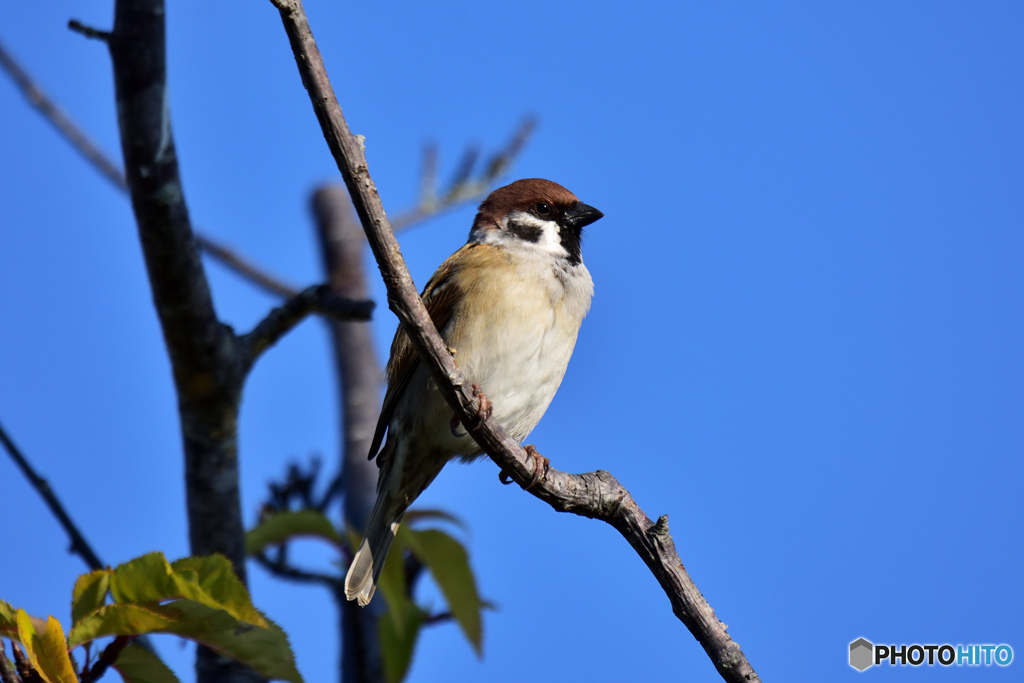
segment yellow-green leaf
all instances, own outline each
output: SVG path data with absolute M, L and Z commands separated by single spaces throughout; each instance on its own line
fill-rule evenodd
M 405 622 L 397 629 L 394 620 L 383 618 L 378 620 L 378 633 L 385 676 L 387 683 L 398 683 L 404 679 L 408 673 L 419 632 L 426 615 L 418 606 L 410 603 L 410 607 L 405 614 Z
M 184 558 L 173 563 L 172 567 L 177 585 L 181 587 L 194 585 L 200 590 L 201 594 L 194 591 L 182 592 L 181 597 L 192 599 L 210 606 L 223 608 L 239 620 L 266 628 L 267 624 L 264 618 L 252 604 L 250 595 L 237 576 L 230 561 L 224 556 L 218 554 L 209 556 Z
M 9 633 L 17 633 L 17 625 L 16 610 L 7 602 L 0 600 L 0 634 L 6 635 Z
M 110 590 L 118 603 L 135 604 L 147 604 L 176 599 L 187 599 L 204 604 L 213 609 L 223 609 L 236 618 L 266 628 L 266 623 L 258 611 L 253 607 L 248 593 L 235 574 L 230 561 L 219 555 L 204 557 L 184 558 L 171 565 L 161 553 L 151 553 L 119 566 L 114 570 L 110 583 Z
M 25 610 L 18 609 L 16 614 L 19 636 L 30 662 L 46 683 L 78 683 L 69 657 L 67 643 L 60 623 L 51 616 L 47 620 L 44 632 L 40 636 Z
M 155 654 L 135 644 L 130 644 L 124 650 L 113 665 L 117 669 L 125 683 L 181 683 L 173 671 Z
M 120 565 L 114 569 L 109 588 L 116 602 L 121 603 L 149 603 L 179 597 L 178 591 L 172 578 L 172 568 L 162 553 L 152 552 Z
M 446 533 L 435 528 L 421 531 L 409 530 L 407 538 L 410 549 L 429 569 L 446 600 L 450 610 L 478 655 L 482 656 L 482 635 L 481 602 L 465 548 L 455 539 Z
M 72 624 L 76 623 L 87 614 L 92 612 L 104 605 L 110 581 L 110 571 L 100 569 L 81 575 L 77 580 L 73 589 L 72 608 Z
M 125 604 L 117 604 L 107 605 L 86 616 L 73 626 L 69 638 L 69 648 L 73 649 L 86 642 L 109 636 L 126 635 L 141 635 L 154 632 L 171 632 L 177 617 L 176 613 L 167 614 L 156 602 L 147 605 Z
M 106 606 L 87 616 L 73 629 L 70 640 L 72 648 L 93 639 L 114 635 L 137 635 L 145 633 L 166 633 L 193 640 L 229 657 L 248 665 L 267 678 L 285 680 L 294 683 L 302 683 L 302 679 L 295 666 L 293 654 L 285 634 L 277 625 L 264 617 L 267 629 L 241 621 L 226 611 L 200 602 L 182 599 L 162 605 L 156 604 L 144 605 L 116 604 Z
M 321 513 L 313 510 L 305 510 L 293 512 L 280 512 L 267 519 L 246 534 L 246 550 L 249 555 L 258 554 L 269 546 L 280 544 L 293 538 L 302 536 L 320 538 L 340 547 L 342 540 L 337 530 L 328 518 Z

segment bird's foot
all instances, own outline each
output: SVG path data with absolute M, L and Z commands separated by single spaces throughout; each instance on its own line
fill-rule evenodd
M 538 483 L 543 480 L 550 468 L 550 460 L 539 453 L 534 445 L 525 445 L 525 449 L 528 455 L 534 459 L 534 471 L 530 483 L 523 489 L 529 491 Z
M 481 422 L 490 417 L 493 411 L 493 405 L 481 389 L 480 384 L 471 384 L 474 395 L 478 400 L 477 418 Z

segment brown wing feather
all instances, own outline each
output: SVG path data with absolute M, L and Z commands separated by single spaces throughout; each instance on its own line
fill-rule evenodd
M 400 324 L 391 345 L 391 353 L 386 372 L 388 385 L 368 457 L 372 459 L 379 451 L 393 413 L 420 361 L 404 328 Z M 454 276 L 460 269 L 465 257 L 472 249 L 487 248 L 483 245 L 470 243 L 464 246 L 447 259 L 438 269 L 425 286 L 421 297 L 437 330 L 442 330 L 451 318 L 459 293 Z M 388 464 L 379 460 L 378 466 L 383 468 Z M 380 459 L 384 460 L 385 454 L 380 452 Z

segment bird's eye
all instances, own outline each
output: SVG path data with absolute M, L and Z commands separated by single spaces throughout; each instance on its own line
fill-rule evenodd
M 548 215 L 551 211 L 551 207 L 547 203 L 543 202 L 538 202 L 535 206 L 535 210 L 538 215 L 543 216 Z

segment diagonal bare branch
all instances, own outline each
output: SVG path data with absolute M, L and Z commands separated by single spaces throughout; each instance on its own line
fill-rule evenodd
M 0 64 L 8 73 L 33 107 L 63 135 L 98 171 L 123 192 L 127 192 L 127 183 L 120 168 L 101 150 L 88 137 L 55 102 L 51 99 L 14 58 L 12 54 L 0 42 Z
M 331 85 L 300 0 L 270 0 L 279 10 L 303 81 L 328 144 L 347 186 L 388 289 L 390 306 L 406 328 L 415 347 L 452 409 L 489 456 L 522 487 L 529 485 L 534 473 L 534 459 L 488 414 L 481 411 L 481 401 L 471 391 L 432 322 L 413 283 L 369 172 L 362 145 L 349 130 Z M 530 492 L 556 509 L 606 521 L 622 534 L 647 565 L 668 595 L 675 614 L 699 641 L 724 680 L 747 683 L 761 680 L 686 572 L 668 530 L 667 516 L 653 523 L 621 485 L 607 472 L 573 475 L 550 469 Z
M 33 107 L 49 122 L 106 178 L 126 196 L 130 192 L 122 169 L 92 141 L 62 108 L 58 106 L 32 78 L 7 49 L 0 42 L 0 65 L 11 77 Z M 283 297 L 292 297 L 299 294 L 299 290 L 263 268 L 256 265 L 230 248 L 196 231 L 195 238 L 205 253 L 232 271 L 269 293 Z M 88 29 L 93 32 L 102 34 L 104 40 L 109 39 L 109 33 Z
M 73 553 L 79 555 L 92 570 L 100 569 L 106 566 L 98 557 L 68 514 L 47 481 L 37 473 L 0 424 L 0 441 L 12 459 L 46 503 L 49 508 L 69 537 L 71 544 L 69 550 Z
M 478 177 L 457 177 L 439 194 L 436 187 L 436 149 L 429 147 L 425 152 L 420 198 L 416 206 L 398 213 L 394 222 L 395 230 L 408 228 L 482 196 L 498 178 L 508 170 L 518 156 L 533 130 L 535 121 L 528 118 L 522 122 L 507 145 L 492 157 Z M 128 195 L 128 185 L 119 165 L 110 159 L 69 116 L 36 82 L 0 42 L 0 65 L 10 76 L 32 106 L 48 121 L 105 177 L 124 194 Z M 266 292 L 284 298 L 291 298 L 300 294 L 300 290 L 265 268 L 254 263 L 234 249 L 212 238 L 196 227 L 194 236 L 204 253 L 237 275 Z M 86 36 L 108 41 L 111 33 L 87 27 L 72 19 L 68 27 Z

